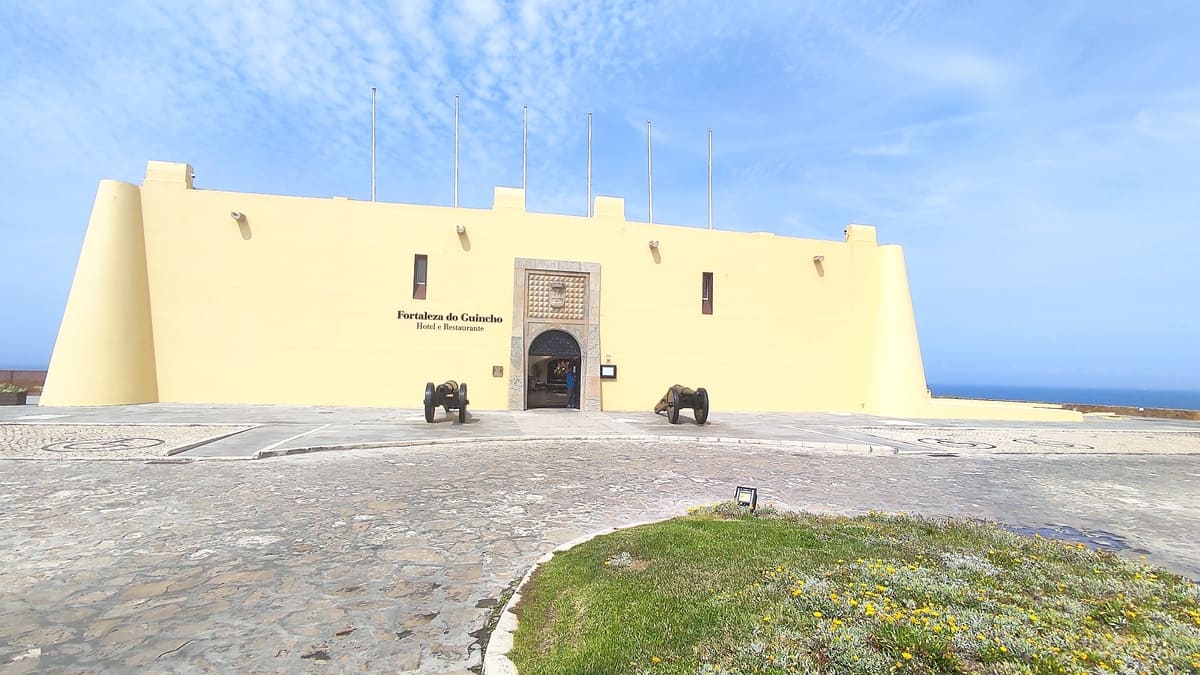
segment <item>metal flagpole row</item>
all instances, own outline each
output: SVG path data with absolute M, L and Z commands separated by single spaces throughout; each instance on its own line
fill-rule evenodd
M 593 148 L 593 112 L 587 112 L 587 151 L 586 172 L 587 204 L 586 213 L 589 218 L 594 216 L 594 202 L 592 180 Z M 653 207 L 653 158 L 652 121 L 647 120 L 647 179 L 648 201 L 648 224 L 654 224 Z M 459 206 L 459 116 L 460 96 L 456 94 L 454 108 L 454 208 Z M 527 206 L 528 152 L 528 105 L 522 105 L 522 188 Z M 707 128 L 708 159 L 708 229 L 714 229 L 713 204 L 713 128 Z M 372 202 L 376 198 L 375 169 L 375 100 L 376 88 L 372 87 L 372 129 L 371 144 L 372 180 Z

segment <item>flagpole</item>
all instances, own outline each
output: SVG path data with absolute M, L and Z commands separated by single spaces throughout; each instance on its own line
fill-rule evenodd
M 710 127 L 708 130 L 708 228 L 713 230 L 713 164 L 712 141 L 712 130 Z
M 586 211 L 589 217 L 593 216 L 592 178 L 592 113 L 588 111 L 587 159 L 587 207 Z
M 454 120 L 454 192 L 453 205 L 456 209 L 459 204 L 459 105 L 459 96 L 455 95 Z
M 376 201 L 376 91 L 376 87 L 371 87 L 371 202 Z
M 527 188 L 527 118 L 528 106 L 523 104 L 523 126 L 522 149 L 522 181 L 523 201 L 527 207 L 527 196 L 526 192 Z
M 652 159 L 652 136 L 651 123 L 648 119 L 647 124 L 647 140 L 648 174 L 648 199 L 649 203 L 648 214 L 648 223 L 653 225 L 653 182 Z

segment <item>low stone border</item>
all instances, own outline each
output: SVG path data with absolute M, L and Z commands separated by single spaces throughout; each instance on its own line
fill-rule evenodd
M 538 568 L 552 559 L 556 553 L 567 551 L 600 536 L 622 530 L 662 521 L 642 521 L 614 527 L 606 528 L 580 537 L 563 544 L 538 559 L 528 570 L 517 585 L 505 606 L 484 650 L 482 675 L 517 675 L 518 670 L 513 662 L 507 656 L 513 646 L 513 635 L 518 626 L 518 620 L 513 610 L 522 598 L 521 592 Z

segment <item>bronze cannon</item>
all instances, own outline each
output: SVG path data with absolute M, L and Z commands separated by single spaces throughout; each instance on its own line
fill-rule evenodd
M 424 404 L 425 420 L 431 424 L 434 420 L 434 410 L 440 405 L 449 415 L 451 410 L 458 410 L 459 423 L 465 423 L 467 414 L 467 407 L 469 402 L 467 396 L 467 386 L 465 382 L 460 384 L 452 380 L 448 380 L 443 383 L 435 386 L 432 382 L 427 383 L 425 390 Z
M 683 408 L 689 408 L 693 410 L 695 422 L 701 425 L 705 424 L 709 415 L 709 398 L 706 389 L 702 387 L 694 390 L 678 384 L 671 387 L 655 406 L 653 411 L 657 414 L 666 412 L 669 422 L 676 425 L 679 421 L 679 411 Z

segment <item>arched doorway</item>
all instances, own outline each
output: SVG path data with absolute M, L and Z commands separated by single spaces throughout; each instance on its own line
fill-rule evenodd
M 573 336 L 563 330 L 549 330 L 537 335 L 530 345 L 526 365 L 527 396 L 525 408 L 566 408 L 568 403 L 567 374 L 573 370 L 576 387 L 580 392 L 576 397 L 575 406 L 581 400 L 582 376 L 583 371 L 580 345 Z

